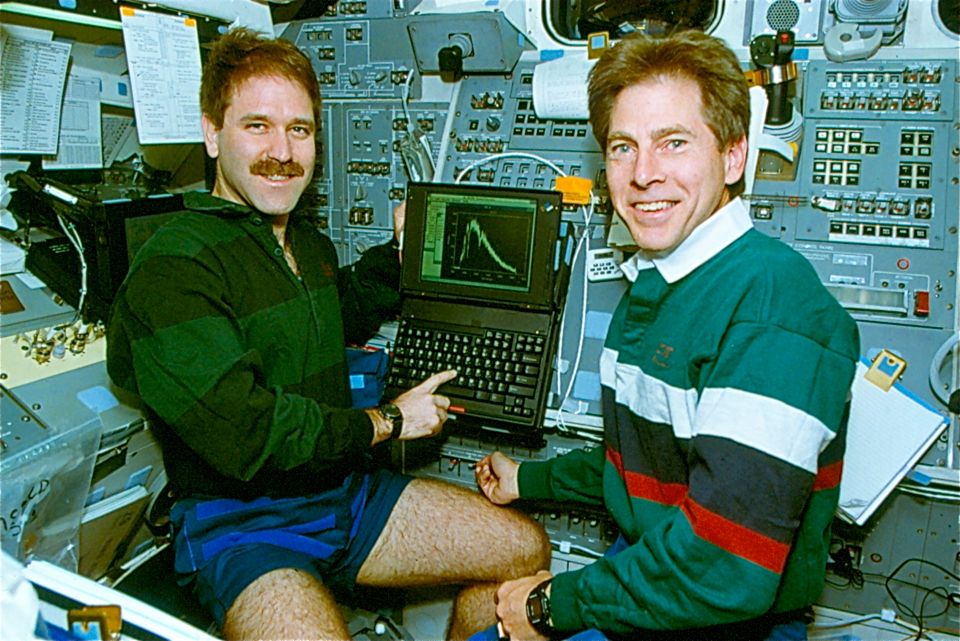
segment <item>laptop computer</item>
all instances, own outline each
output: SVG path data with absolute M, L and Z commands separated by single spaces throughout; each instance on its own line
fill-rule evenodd
M 537 435 L 542 428 L 559 325 L 566 293 L 573 243 L 571 224 L 561 221 L 562 205 L 560 192 L 487 186 L 434 183 L 408 184 L 401 283 L 402 309 L 384 396 L 393 398 L 434 373 L 455 368 L 459 376 L 437 390 L 451 399 L 450 416 L 458 423 L 528 436 Z

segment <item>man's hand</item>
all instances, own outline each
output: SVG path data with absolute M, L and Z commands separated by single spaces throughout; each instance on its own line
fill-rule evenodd
M 403 229 L 405 224 L 405 213 L 406 201 L 404 200 L 393 209 L 394 236 L 398 243 L 401 243 Z
M 485 457 L 475 465 L 475 474 L 478 485 L 482 491 L 491 502 L 500 505 L 506 505 L 519 498 L 518 481 L 518 474 L 519 464 L 499 451 Z
M 449 398 L 434 393 L 439 386 L 455 378 L 458 373 L 454 370 L 447 370 L 433 375 L 415 387 L 402 394 L 392 401 L 398 406 L 403 415 L 403 427 L 400 440 L 408 440 L 437 435 L 447 419 L 450 402 Z
M 496 602 L 496 614 L 501 623 L 504 630 L 512 641 L 543 641 L 547 639 L 530 626 L 526 611 L 526 601 L 529 594 L 535 587 L 552 576 L 550 572 L 542 570 L 535 575 L 524 577 L 503 583 L 498 589 L 495 596 Z

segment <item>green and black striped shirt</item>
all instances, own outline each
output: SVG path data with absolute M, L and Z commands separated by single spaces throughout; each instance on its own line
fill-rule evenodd
M 286 232 L 302 274 L 293 274 L 273 233 L 269 216 L 201 192 L 184 194 L 185 210 L 154 234 L 137 255 L 115 301 L 108 329 L 107 366 L 114 383 L 139 395 L 161 439 L 167 475 L 183 494 L 204 494 L 242 498 L 297 495 L 336 486 L 367 456 L 373 434 L 371 422 L 363 411 L 352 409 L 345 359 L 345 341 L 362 343 L 399 310 L 399 262 L 396 250 L 388 244 L 369 249 L 355 265 L 339 269 L 334 243 L 303 217 L 291 214 Z

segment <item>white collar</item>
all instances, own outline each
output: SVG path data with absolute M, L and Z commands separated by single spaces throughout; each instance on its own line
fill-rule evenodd
M 695 270 L 743 235 L 753 227 L 748 211 L 741 198 L 737 197 L 716 212 L 692 231 L 688 237 L 672 251 L 665 255 L 658 255 L 651 258 L 642 251 L 637 252 L 620 266 L 626 277 L 632 282 L 636 280 L 640 270 L 656 268 L 667 283 L 676 282 Z

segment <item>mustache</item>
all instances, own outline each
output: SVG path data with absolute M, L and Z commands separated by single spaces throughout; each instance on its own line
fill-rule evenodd
M 272 159 L 262 159 L 257 161 L 250 166 L 250 172 L 255 175 L 271 176 L 300 177 L 304 175 L 305 171 L 303 167 L 297 162 L 293 160 L 282 162 Z

